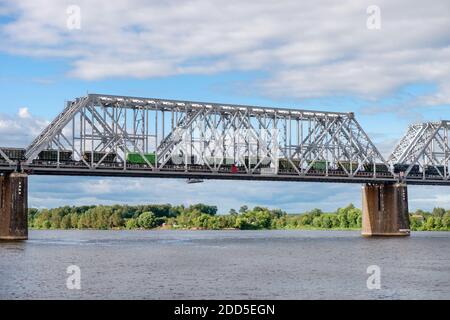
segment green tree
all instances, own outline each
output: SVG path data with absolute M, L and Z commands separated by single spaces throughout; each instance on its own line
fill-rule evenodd
M 313 218 L 312 225 L 317 228 L 321 228 L 322 226 L 322 220 L 321 216 L 316 216 Z
M 44 220 L 41 226 L 41 228 L 46 229 L 51 229 L 51 225 L 52 226 L 50 221 L 49 220 L 45 220 L 45 222 Z
M 428 231 L 434 230 L 434 218 L 435 217 L 431 216 L 429 217 L 428 217 L 424 226 L 425 230 L 430 230 Z
M 330 215 L 323 215 L 322 222 L 322 228 L 332 228 L 333 226 L 332 221 Z
M 210 222 L 214 219 L 212 219 L 211 215 L 210 215 L 203 213 L 202 214 L 194 219 L 194 226 L 198 228 L 202 228 L 206 229 L 210 228 Z
M 312 225 L 313 219 L 313 217 L 308 214 L 303 214 L 301 217 L 300 221 L 300 225 L 304 226 L 308 226 Z
M 248 211 L 248 206 L 244 205 L 240 207 L 239 212 L 241 214 L 242 214 Z
M 444 229 L 446 230 L 450 230 L 450 213 L 447 212 L 443 217 L 442 220 L 442 224 Z
M 124 220 L 119 212 L 114 212 L 109 218 L 109 226 L 113 228 L 117 228 L 125 226 L 124 225 Z
M 78 224 L 78 214 L 75 212 L 74 212 L 70 214 L 70 224 L 72 228 L 77 228 Z
M 126 229 L 130 230 L 138 228 L 138 224 L 136 219 L 132 218 L 128 218 L 130 219 L 127 219 L 125 225 Z
M 323 214 L 322 210 L 316 208 L 314 209 L 313 210 L 309 212 L 309 215 L 314 218 L 314 217 L 318 217 L 322 215 Z
M 143 212 L 138 218 L 138 223 L 139 227 L 146 229 L 150 229 L 155 227 L 156 225 L 156 219 L 155 215 L 151 212 Z
M 217 206 L 213 206 L 202 204 L 196 204 L 189 207 L 189 211 L 198 211 L 202 213 L 210 215 L 214 215 L 216 214 L 218 209 Z
M 434 220 L 434 230 L 442 230 L 443 228 L 442 221 L 441 217 L 435 217 Z
M 435 207 L 432 212 L 432 215 L 436 217 L 443 217 L 445 213 L 446 212 L 444 208 L 436 207 Z
M 249 223 L 247 217 L 243 216 L 238 216 L 236 219 L 235 224 L 235 228 L 242 230 L 249 230 L 253 229 L 253 225 Z
M 70 229 L 71 227 L 71 222 L 70 217 L 69 215 L 65 215 L 62 219 L 60 224 L 60 228 L 63 229 Z
M 256 226 L 259 228 L 268 229 L 270 228 L 272 224 L 273 214 L 266 210 L 261 210 L 263 211 L 257 211 L 255 214 L 256 222 Z

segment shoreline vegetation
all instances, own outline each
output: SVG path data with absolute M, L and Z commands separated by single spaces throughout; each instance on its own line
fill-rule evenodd
M 301 230 L 359 230 L 361 226 L 361 210 L 351 204 L 334 212 L 324 212 L 319 209 L 297 214 L 289 214 L 279 209 L 270 209 L 258 206 L 251 209 L 244 205 L 237 211 L 232 209 L 226 214 L 217 214 L 217 206 L 202 204 L 197 204 L 186 207 L 182 205 L 176 206 L 168 204 L 161 205 L 141 205 L 131 206 L 127 205 L 97 206 L 67 206 L 51 209 L 40 209 L 30 208 L 28 214 L 28 221 L 30 229 L 63 229 L 130 230 L 140 229 L 199 230 L 288 230 L 296 229 Z M 430 212 L 420 210 L 410 213 L 411 231 L 450 231 L 450 211 L 443 208 L 435 208 Z

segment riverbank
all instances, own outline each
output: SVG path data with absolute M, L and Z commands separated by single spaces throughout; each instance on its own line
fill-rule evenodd
M 54 230 L 59 229 L 100 230 L 116 229 L 123 230 L 150 229 L 197 230 L 305 230 L 357 230 L 361 229 L 362 217 L 361 210 L 351 204 L 332 212 L 324 212 L 318 208 L 298 214 L 289 214 L 279 209 L 272 209 L 261 207 L 250 208 L 243 206 L 237 211 L 232 209 L 228 214 L 218 214 L 216 206 L 201 204 L 192 205 L 188 207 L 164 204 L 162 205 L 150 205 L 128 206 L 127 205 L 63 207 L 52 209 L 30 209 L 28 220 L 30 228 L 37 229 Z M 442 208 L 436 208 L 431 212 L 419 210 L 410 214 L 411 231 L 450 231 L 450 212 Z

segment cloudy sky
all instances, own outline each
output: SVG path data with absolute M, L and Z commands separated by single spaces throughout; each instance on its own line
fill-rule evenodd
M 182 1 L 32 0 L 0 0 L 0 146 L 25 146 L 62 108 L 65 101 L 90 92 L 194 100 L 353 112 L 385 156 L 410 122 L 450 118 L 450 3 L 446 0 L 435 0 L 432 5 L 421 0 L 382 1 L 378 0 L 304 1 L 186 0 Z M 203 202 L 218 205 L 223 212 L 244 204 L 277 207 L 296 212 L 318 207 L 328 210 L 353 202 L 360 204 L 360 185 L 239 182 L 208 181 L 202 184 L 188 185 L 179 180 L 139 179 L 59 178 L 31 177 L 30 205 L 42 207 L 52 207 L 66 204 L 129 203 L 190 203 Z M 450 207 L 450 197 L 444 188 L 410 187 L 410 208 L 431 208 L 438 205 Z

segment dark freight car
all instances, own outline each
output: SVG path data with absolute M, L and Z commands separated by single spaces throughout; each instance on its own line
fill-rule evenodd
M 24 160 L 25 158 L 25 152 L 26 150 L 22 148 L 10 148 L 4 147 L 6 148 L 1 147 L 0 148 L 6 155 L 9 159 L 15 161 L 20 160 Z M 0 161 L 6 161 L 6 160 L 0 153 Z
M 409 168 L 410 164 L 395 164 L 394 167 L 394 171 L 395 173 L 406 172 L 407 169 Z M 412 174 L 420 174 L 420 166 L 418 165 L 413 165 L 413 166 L 409 173 Z
M 427 175 L 442 176 L 440 175 L 444 176 L 444 166 L 426 166 L 425 169 L 425 174 Z
M 375 171 L 378 173 L 385 173 L 389 172 L 389 167 L 382 163 L 376 163 L 375 166 Z M 364 165 L 364 170 L 367 172 L 373 172 L 373 164 L 367 164 L 369 163 L 365 164 Z
M 83 154 L 83 158 L 86 162 L 90 163 L 92 158 L 92 153 L 93 155 L 93 159 L 94 163 L 98 163 L 99 162 L 103 159 L 102 163 L 112 163 L 116 162 L 117 156 L 117 154 L 112 152 L 107 154 L 107 152 L 93 152 L 93 153 L 89 151 L 90 152 L 84 152 Z
M 290 159 L 285 158 L 281 158 L 279 159 L 278 160 L 278 165 L 279 169 L 286 170 L 294 170 L 293 166 L 292 165 L 292 163 L 295 167 L 298 168 L 300 165 L 300 160 L 296 159 L 292 159 L 291 161 L 288 160 Z M 321 161 L 316 161 L 316 163 L 319 163 Z M 315 168 L 314 168 L 314 164 L 312 169 L 317 169 Z
M 44 150 L 40 152 L 38 156 L 38 160 L 45 161 L 54 162 L 58 162 L 58 158 L 60 162 L 67 162 L 72 160 L 72 151 L 66 150 L 59 150 L 59 158 L 58 157 L 58 150 L 50 149 L 48 150 Z

